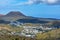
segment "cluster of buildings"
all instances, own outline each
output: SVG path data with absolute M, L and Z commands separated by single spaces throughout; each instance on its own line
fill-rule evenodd
M 23 28 L 23 30 L 19 33 L 12 32 L 12 34 L 16 34 L 22 36 L 29 37 L 33 37 L 31 38 L 36 37 L 34 36 L 38 33 L 42 33 L 47 32 L 56 28 L 51 27 L 47 27 L 43 25 L 39 25 L 41 26 L 22 26 Z M 11 22 L 10 25 L 14 26 L 18 26 L 21 27 L 19 26 L 24 24 L 23 23 L 17 22 Z
M 34 36 L 38 33 L 42 33 L 55 29 L 53 28 L 45 27 L 45 28 L 42 26 L 38 27 L 40 26 L 31 27 L 33 26 L 23 26 L 24 30 L 22 30 L 21 35 L 28 37 L 36 37 Z

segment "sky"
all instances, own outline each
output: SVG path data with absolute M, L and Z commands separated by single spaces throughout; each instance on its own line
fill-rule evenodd
M 0 0 L 0 14 L 6 14 L 10 12 L 11 11 L 19 11 L 28 16 L 38 17 L 43 18 L 55 18 L 60 19 L 60 0 Z

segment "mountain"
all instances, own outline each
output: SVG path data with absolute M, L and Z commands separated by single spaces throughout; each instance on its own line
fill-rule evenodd
M 17 21 L 25 23 L 48 23 L 54 21 L 60 21 L 60 19 L 50 18 L 41 18 L 29 16 L 27 16 L 22 13 L 18 11 L 13 11 L 9 12 L 9 13 L 5 15 L 0 17 L 0 23 L 2 21 L 6 22 L 4 21 L 10 21 L 8 22 L 13 21 Z
M 0 18 L 3 20 L 8 21 L 15 21 L 19 19 L 25 18 L 26 16 L 20 12 L 16 11 L 12 11 L 10 12 L 4 16 Z

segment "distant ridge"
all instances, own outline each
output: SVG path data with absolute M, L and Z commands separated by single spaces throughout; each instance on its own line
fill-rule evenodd
M 60 19 L 50 18 L 41 18 L 29 16 L 27 16 L 22 13 L 18 11 L 12 11 L 7 14 L 1 17 L 0 16 L 0 20 L 9 21 L 17 21 L 25 23 L 47 23 L 53 21 L 60 21 Z

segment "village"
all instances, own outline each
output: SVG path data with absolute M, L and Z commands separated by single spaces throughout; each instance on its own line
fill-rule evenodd
M 8 25 L 10 25 L 14 27 L 23 27 L 23 30 L 20 32 L 13 32 L 9 33 L 12 35 L 16 35 L 28 37 L 34 38 L 35 37 L 37 33 L 42 33 L 50 31 L 55 29 L 57 28 L 52 27 L 48 27 L 43 25 L 37 26 L 27 26 L 22 23 L 16 22 L 12 22 Z M 24 26 L 21 26 L 22 25 Z

